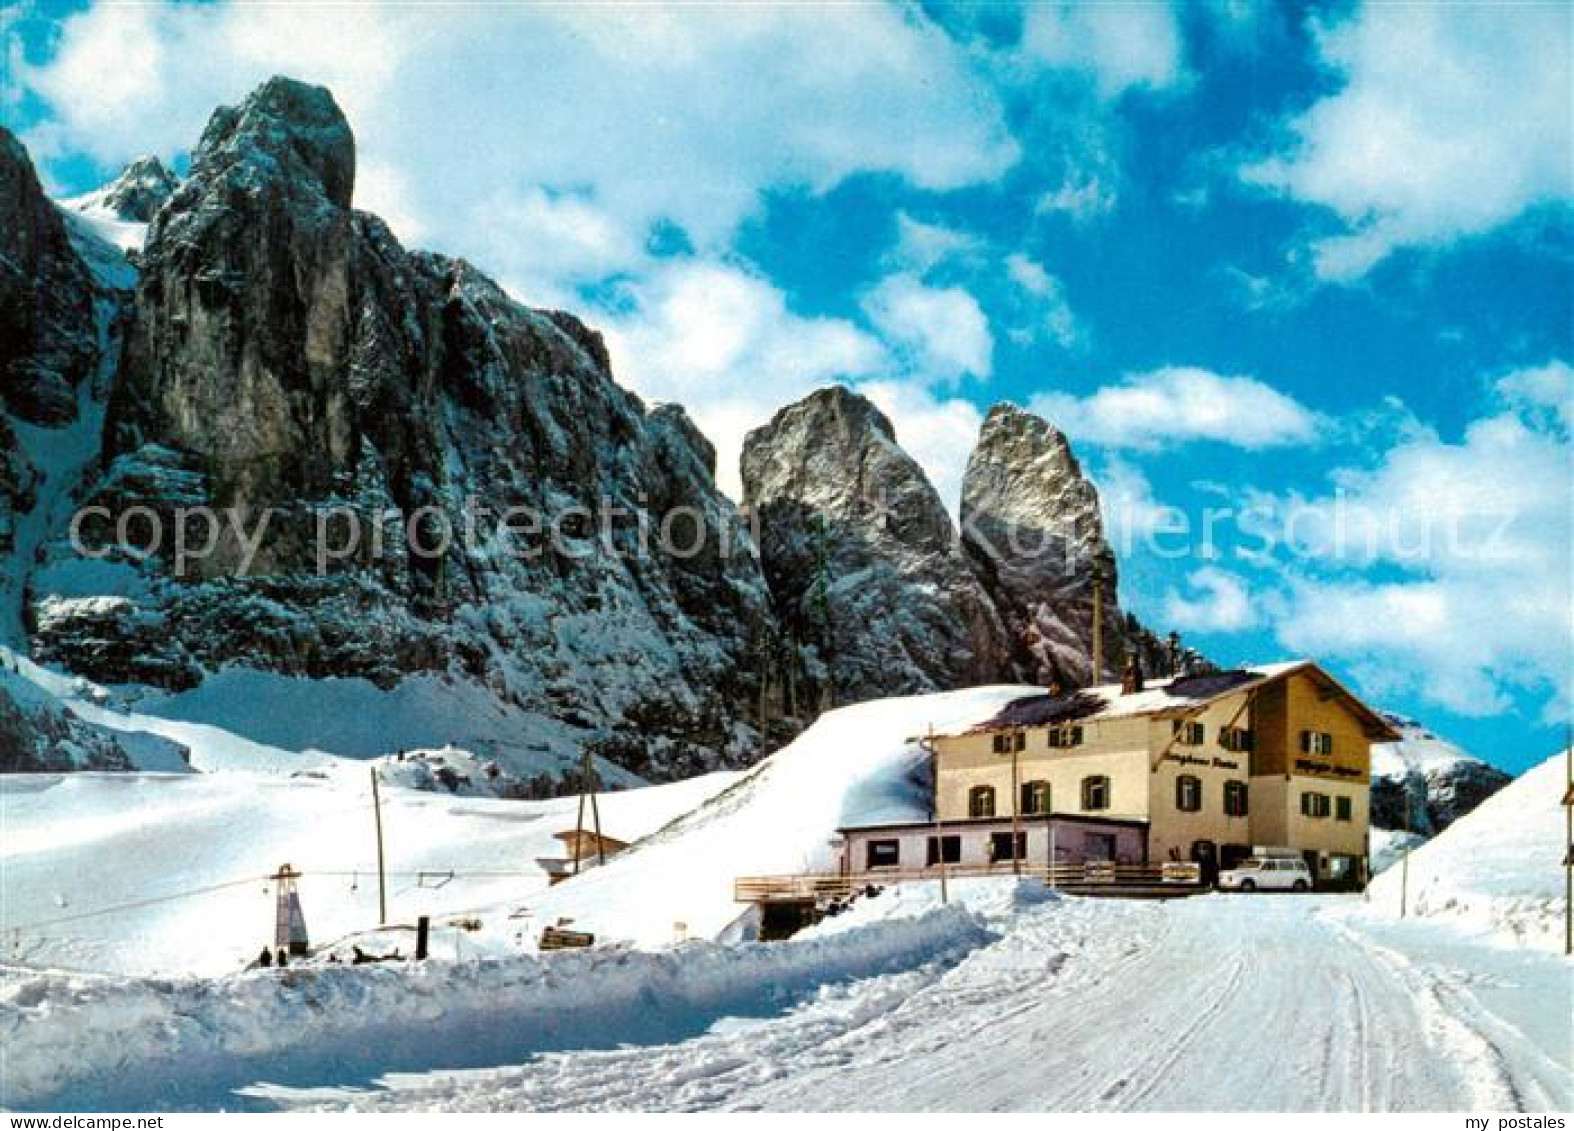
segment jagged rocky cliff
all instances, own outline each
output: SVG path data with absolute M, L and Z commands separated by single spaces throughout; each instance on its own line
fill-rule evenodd
M 16 137 L 0 125 L 0 399 L 9 412 L 27 424 L 60 425 L 76 419 L 79 388 L 92 371 L 97 358 L 92 279 L 72 247 L 63 218 L 45 195 L 26 151 Z
M 1044 420 L 1013 405 L 999 404 L 988 413 L 964 474 L 960 512 L 962 541 L 969 560 L 1002 615 L 1010 654 L 1010 674 L 1021 681 L 1072 688 L 1118 675 L 1124 657 L 1126 628 L 1118 606 L 1116 562 L 1104 536 L 1097 491 L 1084 476 L 1064 434 Z M 1104 671 L 1093 672 L 1094 602 L 1099 590 Z
M 871 402 L 838 386 L 816 392 L 783 410 L 744 440 L 741 467 L 746 506 L 757 516 L 764 566 L 778 617 L 809 663 L 810 694 L 821 702 L 839 702 L 993 681 L 1004 671 L 1005 643 L 999 616 L 962 556 L 950 516 L 920 468 L 898 445 L 891 423 Z
M 884 416 L 863 397 L 832 387 L 784 409 L 748 439 L 743 470 L 750 521 L 715 488 L 715 451 L 678 406 L 647 407 L 615 383 L 601 337 L 569 314 L 523 307 L 467 262 L 404 248 L 380 220 L 352 207 L 357 156 L 350 128 L 328 91 L 279 78 L 213 115 L 180 182 L 153 158 L 140 159 L 108 187 L 53 208 L 14 138 L 1 147 L 7 311 L 17 311 L 0 418 L 0 483 L 15 549 L 1 584 L 37 658 L 115 688 L 148 708 L 222 723 L 259 740 L 366 755 L 454 740 L 522 775 L 561 772 L 587 744 L 624 769 L 658 780 L 751 760 L 830 703 L 998 680 L 1079 683 L 1091 678 L 1092 567 L 1104 568 L 1106 672 L 1133 646 L 1162 671 L 1161 644 L 1120 612 L 1096 497 L 1055 428 L 1009 405 L 991 412 L 967 472 L 963 536 Z M 81 508 L 86 557 L 64 537 L 71 508 Z M 70 453 L 41 469 L 36 453 Z
M 420 677 L 424 702 L 452 687 L 464 691 L 444 718 L 462 732 L 479 688 L 504 718 L 484 720 L 495 743 L 563 760 L 588 741 L 645 776 L 662 779 L 748 759 L 757 750 L 742 721 L 755 701 L 749 650 L 770 619 L 756 548 L 713 480 L 714 454 L 678 408 L 649 410 L 613 381 L 600 337 L 570 315 L 521 307 L 466 262 L 405 250 L 379 220 L 351 208 L 356 156 L 349 126 L 326 90 L 275 78 L 237 107 L 217 110 L 193 155 L 190 174 L 153 216 L 105 426 L 103 461 L 80 499 L 106 517 L 83 528 L 98 562 L 88 578 L 57 539 L 33 579 L 30 613 L 39 656 L 100 681 L 184 691 L 238 668 L 277 676 L 364 680 L 391 693 Z M 108 516 L 157 515 L 166 537 L 150 558 L 125 545 Z M 682 505 L 695 530 L 672 532 L 679 553 L 644 535 L 637 518 Z M 179 512 L 200 506 L 222 514 L 222 529 Z M 191 546 L 212 552 L 177 554 L 176 527 Z

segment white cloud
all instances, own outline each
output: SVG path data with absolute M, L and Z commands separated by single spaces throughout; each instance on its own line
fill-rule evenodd
M 1337 658 L 1359 671 L 1363 683 L 1385 693 L 1412 693 L 1465 715 L 1486 715 L 1509 708 L 1515 688 L 1541 694 L 1552 712 L 1567 710 L 1569 660 L 1574 651 L 1574 609 L 1569 570 L 1574 546 L 1574 453 L 1566 423 L 1545 410 L 1556 381 L 1567 391 L 1568 365 L 1556 363 L 1507 375 L 1494 384 L 1495 404 L 1453 443 L 1431 432 L 1407 434 L 1372 467 L 1335 471 L 1328 494 L 1315 499 L 1281 498 L 1267 527 L 1291 535 L 1278 554 L 1280 596 L 1274 604 L 1274 631 L 1290 650 Z
M 43 136 L 55 152 L 75 149 L 112 163 L 148 150 L 168 155 L 192 145 L 214 104 L 234 101 L 275 71 L 331 86 L 357 130 L 364 161 L 404 171 L 403 198 L 433 239 L 486 265 L 500 233 L 473 230 L 470 220 L 476 206 L 553 190 L 589 201 L 625 232 L 641 236 L 658 221 L 676 222 L 704 250 L 722 246 L 770 186 L 803 186 L 820 192 L 859 172 L 892 172 L 920 188 L 943 191 L 994 178 L 1018 158 L 998 101 L 961 47 L 912 10 L 872 5 L 832 7 L 756 6 L 729 11 L 724 20 L 705 7 L 501 6 L 468 8 L 463 22 L 441 7 L 387 3 L 352 6 L 240 4 L 202 5 L 101 5 L 61 21 L 58 46 L 49 61 L 16 77 L 49 108 Z
M 895 347 L 910 370 L 928 382 L 956 382 L 965 376 L 988 377 L 992 370 L 993 340 L 988 319 L 977 300 L 962 287 L 935 287 L 924 284 L 917 276 L 903 273 L 886 277 L 863 298 L 863 309 L 876 328 Z
M 1029 56 L 1053 67 L 1080 70 L 1088 74 L 1102 97 L 1113 98 L 1136 86 L 1162 90 L 1185 79 L 1182 36 L 1175 10 L 1166 3 L 1096 3 L 1046 2 L 1028 5 L 1022 37 L 1023 50 Z
M 1041 194 L 1035 205 L 1035 213 L 1040 215 L 1057 213 L 1066 215 L 1079 224 L 1112 213 L 1118 202 L 1118 194 L 1099 175 L 1078 169 L 1069 170 L 1061 183 L 1055 190 Z
M 917 220 L 904 211 L 897 215 L 898 236 L 896 245 L 886 257 L 886 261 L 899 271 L 909 271 L 921 277 L 938 268 L 951 263 L 976 261 L 987 252 L 987 242 L 973 233 L 946 226 Z
M 1508 404 L 1523 411 L 1545 415 L 1545 429 L 1550 432 L 1554 422 L 1565 434 L 1574 429 L 1574 366 L 1556 359 L 1541 366 L 1514 371 L 1498 379 L 1494 386 L 1496 393 Z
M 1193 571 L 1187 578 L 1190 595 L 1184 595 L 1172 589 L 1166 595 L 1163 606 L 1165 623 L 1176 630 L 1206 632 L 1236 632 L 1252 627 L 1258 622 L 1247 585 L 1241 578 L 1224 570 L 1210 566 Z
M 683 403 L 718 449 L 718 483 L 739 499 L 738 457 L 745 432 L 767 421 L 776 409 L 824 385 L 886 374 L 891 365 L 882 344 L 846 320 L 802 317 L 790 312 L 784 295 L 769 281 L 742 266 L 707 260 L 681 259 L 657 263 L 649 275 L 623 285 L 614 305 L 600 317 L 616 372 L 625 383 L 650 399 Z
M 1006 258 L 1007 275 L 1026 299 L 1026 322 L 1012 330 L 1012 337 L 1023 344 L 1046 338 L 1067 349 L 1079 344 L 1083 336 L 1079 323 L 1067 300 L 1062 282 L 1039 263 L 1022 253 L 1014 253 Z
M 1044 393 L 1031 398 L 1031 408 L 1060 426 L 1073 440 L 1120 447 L 1150 450 L 1191 441 L 1213 441 L 1252 450 L 1317 441 L 1320 418 L 1302 404 L 1251 377 L 1220 375 L 1195 367 L 1168 367 L 1127 377 L 1121 383 L 1104 387 L 1084 399 L 1061 393 Z
M 1326 280 L 1358 279 L 1396 248 L 1437 246 L 1495 228 L 1537 204 L 1574 197 L 1574 116 L 1569 113 L 1571 82 L 1571 20 L 1562 4 L 1482 5 L 1368 4 L 1340 23 L 1319 30 L 1318 41 L 1325 62 L 1345 78 L 1344 86 L 1290 122 L 1284 151 L 1244 167 L 1243 178 L 1332 211 L 1343 230 L 1312 244 L 1315 269 Z
M 1161 536 L 1187 526 L 1187 515 L 1179 508 L 1159 501 L 1149 480 L 1140 468 L 1124 459 L 1106 459 L 1088 472 L 1098 491 L 1106 540 L 1120 560 L 1129 561 L 1140 551 L 1154 546 Z

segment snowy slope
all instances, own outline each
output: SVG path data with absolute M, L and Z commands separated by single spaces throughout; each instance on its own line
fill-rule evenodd
M 1509 942 L 1544 947 L 1561 946 L 1563 914 L 1563 855 L 1566 848 L 1565 815 L 1561 802 L 1566 786 L 1565 756 L 1559 753 L 1526 773 L 1409 856 L 1410 914 L 1431 917 Z M 1370 901 L 1375 915 L 1397 914 L 1401 879 L 1398 869 L 1390 869 L 1373 882 Z
M 197 775 L 123 774 L 10 775 L 0 778 L 0 905 L 4 908 L 3 961 L 127 973 L 234 971 L 251 959 L 271 935 L 274 901 L 263 878 L 285 862 L 307 873 L 300 891 L 313 941 L 323 943 L 376 924 L 375 841 L 367 766 L 330 763 L 294 774 L 229 771 Z M 539 934 L 541 919 L 507 919 L 546 888 L 536 858 L 562 854 L 551 834 L 574 825 L 574 798 L 526 803 L 386 787 L 383 791 L 391 921 L 409 923 L 421 913 L 443 916 L 490 908 L 474 941 L 458 939 L 459 951 L 516 946 L 514 936 Z M 736 774 L 719 773 L 666 786 L 602 795 L 601 814 L 605 831 L 628 841 L 649 833 L 732 783 Z M 145 902 L 110 914 L 94 914 L 105 908 Z
M 228 979 L 108 978 L 58 973 L 8 972 L 0 982 L 0 1039 L 7 1052 L 0 1078 L 0 1104 L 9 1109 L 131 1110 L 239 1108 L 254 1081 L 368 1085 L 380 1071 L 493 1065 L 545 1050 L 676 1040 L 703 1032 L 719 1018 L 778 1014 L 827 983 L 945 962 L 989 939 L 979 921 L 958 907 L 941 913 L 788 943 L 733 946 L 699 942 L 660 955 L 595 950 L 459 963 L 263 971 Z
M 604 935 L 652 946 L 671 940 L 679 922 L 692 937 L 714 937 L 743 911 L 732 899 L 736 876 L 829 869 L 834 861 L 831 840 L 838 827 L 928 817 L 927 757 L 913 739 L 930 728 L 949 730 L 985 720 L 1008 702 L 1034 690 L 1018 686 L 995 686 L 955 692 L 874 701 L 828 712 L 796 740 L 749 771 L 735 785 L 610 864 L 555 889 L 536 905 L 543 916 L 565 916 Z

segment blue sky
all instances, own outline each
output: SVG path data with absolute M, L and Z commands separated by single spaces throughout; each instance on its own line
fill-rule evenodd
M 729 488 L 742 435 L 782 403 L 838 379 L 876 398 L 951 505 L 983 410 L 1004 398 L 1037 408 L 1066 430 L 1102 490 L 1128 607 L 1227 662 L 1313 653 L 1381 704 L 1415 716 L 1511 770 L 1541 759 L 1561 742 L 1572 674 L 1570 364 L 1574 359 L 1570 8 L 1566 5 L 1277 5 L 1217 3 L 621 8 L 198 5 L 10 6 L 4 112 L 57 192 L 89 188 L 144 151 L 180 162 L 211 111 L 277 71 L 332 87 L 358 133 L 357 205 L 382 214 L 407 242 L 466 255 L 528 302 L 574 308 L 606 332 L 620 379 L 652 398 L 683 401 L 719 445 Z M 1372 538 L 1334 539 L 1335 520 Z

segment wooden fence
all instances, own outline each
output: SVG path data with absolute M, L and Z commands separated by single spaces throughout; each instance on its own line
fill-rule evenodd
M 856 891 L 901 882 L 949 879 L 1015 875 L 1042 882 L 1051 887 L 1072 890 L 1102 889 L 1180 889 L 1200 887 L 1202 880 L 1200 865 L 1192 862 L 1166 862 L 1151 864 L 1121 864 L 1097 861 L 1084 863 L 1032 864 L 1024 862 L 1015 870 L 1009 862 L 981 865 L 937 866 L 920 870 L 882 869 L 862 872 L 739 877 L 735 881 L 735 901 L 752 903 L 817 901 L 848 897 Z

